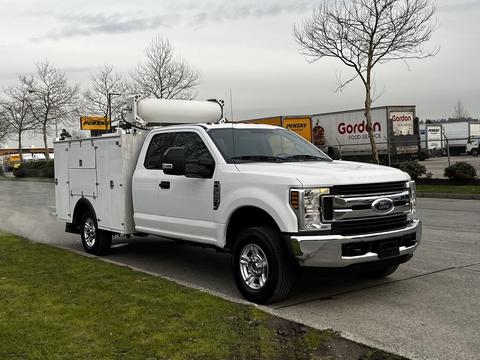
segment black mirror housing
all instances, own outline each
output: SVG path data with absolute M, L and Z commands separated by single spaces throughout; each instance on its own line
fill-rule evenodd
M 183 147 L 171 147 L 165 152 L 163 161 L 162 165 L 162 169 L 165 174 L 172 175 L 185 175 L 185 151 Z

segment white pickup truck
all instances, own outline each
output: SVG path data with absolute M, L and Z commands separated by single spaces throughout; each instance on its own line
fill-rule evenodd
M 311 144 L 289 130 L 274 126 L 230 123 L 207 123 L 189 124 L 189 111 L 184 113 L 186 124 L 147 128 L 118 129 L 116 133 L 87 139 L 68 139 L 55 142 L 56 217 L 66 223 L 66 231 L 79 233 L 86 251 L 99 256 L 108 252 L 114 235 L 129 236 L 146 234 L 204 244 L 231 252 L 233 256 L 233 273 L 239 290 L 246 299 L 258 303 L 278 301 L 288 294 L 292 286 L 298 266 L 326 267 L 335 268 L 350 266 L 352 270 L 374 277 L 386 277 L 411 258 L 421 239 L 421 222 L 417 219 L 415 207 L 415 185 L 406 173 L 392 168 L 368 164 L 333 160 Z M 140 115 L 142 98 L 129 107 L 131 121 L 145 125 Z M 162 117 L 162 106 L 157 107 L 149 98 L 150 104 L 143 109 L 151 117 Z M 209 120 L 216 116 L 211 112 L 204 117 Z M 175 118 L 171 112 L 163 118 Z

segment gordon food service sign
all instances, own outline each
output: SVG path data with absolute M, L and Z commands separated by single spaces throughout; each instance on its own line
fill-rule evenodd
M 108 117 L 98 116 L 84 116 L 80 118 L 80 126 L 81 130 L 109 130 L 110 128 L 110 120 Z
M 414 116 L 412 112 L 390 112 L 390 119 L 392 123 L 392 127 L 394 136 L 405 135 L 414 135 Z

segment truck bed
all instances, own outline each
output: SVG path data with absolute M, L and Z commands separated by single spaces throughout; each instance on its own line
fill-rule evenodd
M 58 219 L 71 223 L 73 219 L 75 207 L 78 201 L 83 198 L 88 200 L 92 205 L 95 211 L 99 228 L 122 234 L 129 234 L 135 232 L 135 226 L 133 218 L 133 209 L 131 183 L 140 150 L 147 132 L 128 133 L 124 132 L 83 139 L 68 139 L 54 143 L 55 159 L 55 180 L 56 214 Z

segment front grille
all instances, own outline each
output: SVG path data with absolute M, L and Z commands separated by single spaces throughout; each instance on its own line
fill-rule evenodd
M 342 246 L 342 256 L 349 257 L 357 256 L 361 256 L 366 254 L 370 252 L 376 253 L 380 253 L 385 250 L 392 249 L 397 249 L 402 246 L 409 247 L 413 246 L 417 243 L 416 234 L 412 233 L 390 239 L 373 241 L 356 242 L 344 244 Z
M 381 193 L 400 192 L 406 189 L 406 183 L 402 181 L 398 182 L 378 183 L 363 184 L 347 185 L 337 185 L 332 187 L 330 193 L 334 195 L 357 195 L 368 194 Z
M 407 215 L 402 214 L 400 215 L 386 216 L 382 217 L 365 219 L 355 220 L 338 221 L 332 223 L 332 233 L 340 235 L 349 235 L 364 234 L 385 231 L 399 229 L 407 226 Z

